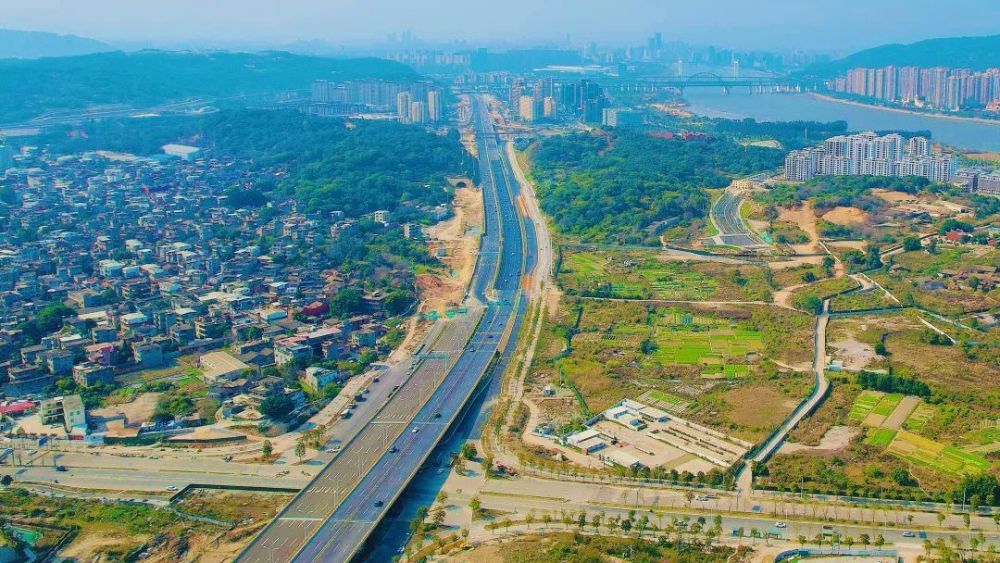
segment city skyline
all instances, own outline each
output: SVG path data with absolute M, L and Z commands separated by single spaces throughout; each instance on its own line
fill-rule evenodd
M 304 0 L 286 2 L 279 13 L 260 0 L 214 2 L 210 5 L 184 0 L 156 7 L 115 0 L 97 0 L 84 6 L 63 0 L 44 0 L 33 2 L 2 1 L 6 27 L 85 36 L 123 46 L 268 48 L 290 43 L 321 42 L 334 46 L 353 47 L 383 43 L 389 36 L 409 31 L 412 36 L 433 43 L 447 42 L 565 44 L 567 36 L 574 45 L 591 41 L 613 43 L 639 41 L 650 32 L 663 31 L 665 40 L 732 45 L 741 48 L 795 49 L 841 51 L 862 48 L 888 42 L 910 42 L 937 36 L 991 34 L 1000 9 L 989 0 L 962 0 L 949 5 L 953 10 L 975 17 L 939 19 L 937 6 L 890 0 L 875 2 L 846 0 L 840 10 L 828 12 L 787 0 L 770 1 L 767 10 L 749 9 L 734 0 L 718 0 L 708 3 L 638 1 L 628 10 L 590 0 L 575 2 L 559 0 L 541 6 L 521 0 L 506 3 L 500 8 L 481 3 L 463 4 L 461 11 L 445 0 L 426 1 L 417 12 L 396 1 L 363 2 L 344 0 L 322 5 Z M 467 23 L 478 16 L 490 20 L 489 31 Z M 896 24 L 888 28 L 879 23 L 890 17 Z

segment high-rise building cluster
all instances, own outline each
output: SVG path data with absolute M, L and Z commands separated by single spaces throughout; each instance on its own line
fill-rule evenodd
M 511 109 L 521 121 L 530 122 L 554 118 L 561 113 L 578 117 L 587 122 L 597 123 L 601 121 L 603 109 L 609 104 L 601 85 L 586 79 L 575 82 L 556 83 L 552 78 L 539 78 L 529 85 L 524 78 L 519 77 L 514 79 L 510 86 L 508 102 Z
M 443 118 L 443 106 L 442 95 L 439 90 L 429 90 L 426 95 L 426 101 L 414 99 L 413 95 L 409 92 L 404 91 L 397 94 L 397 100 L 396 114 L 401 123 L 419 124 L 440 122 Z
M 924 68 L 913 66 L 888 66 L 880 68 L 851 68 L 845 75 L 827 82 L 826 87 L 832 91 L 894 102 L 954 111 L 990 107 L 1000 100 L 1000 68 L 993 68 L 983 71 L 942 67 Z
M 788 180 L 805 181 L 819 175 L 865 175 L 902 177 L 909 176 L 921 176 L 936 182 L 950 181 L 955 171 L 954 158 L 950 155 L 932 155 L 928 138 L 917 136 L 907 140 L 899 134 L 880 136 L 873 132 L 865 132 L 860 134 L 835 136 L 826 140 L 822 146 L 790 152 L 785 161 L 785 175 Z
M 341 82 L 334 82 L 323 80 L 314 80 L 312 86 L 310 111 L 324 115 L 336 115 L 366 111 L 383 112 L 394 111 L 402 122 L 409 123 L 438 122 L 444 120 L 444 104 L 441 91 L 432 82 L 396 82 L 373 79 Z

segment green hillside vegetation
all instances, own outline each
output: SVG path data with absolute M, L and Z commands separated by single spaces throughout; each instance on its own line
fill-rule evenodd
M 751 118 L 741 120 L 721 119 L 711 120 L 709 129 L 725 134 L 748 140 L 771 139 L 778 141 L 782 146 L 788 149 L 798 149 L 813 145 L 830 137 L 847 133 L 848 125 L 846 121 L 823 122 L 809 121 L 791 121 L 759 122 Z
M 761 197 L 766 203 L 776 206 L 796 206 L 802 201 L 810 199 L 818 209 L 826 209 L 841 206 L 853 206 L 869 211 L 876 211 L 886 206 L 885 202 L 870 193 L 873 188 L 880 188 L 893 191 L 899 191 L 911 194 L 923 193 L 929 190 L 930 182 L 926 178 L 918 177 L 895 178 L 871 176 L 820 176 L 800 184 L 784 184 L 773 187 L 767 194 Z
M 1000 58 L 1000 35 L 975 37 L 956 37 L 931 39 L 908 44 L 889 44 L 863 50 L 838 60 L 813 66 L 809 70 L 809 74 L 826 75 L 837 73 L 853 67 L 880 67 L 890 65 L 900 66 L 911 65 L 923 67 L 941 66 L 982 70 L 995 66 Z
M 188 98 L 219 97 L 273 93 L 294 89 L 307 89 L 314 79 L 353 79 L 367 77 L 414 80 L 418 75 L 410 68 L 399 63 L 371 58 L 357 59 L 336 59 L 271 52 L 255 54 L 239 53 L 180 53 L 156 51 L 142 51 L 134 53 L 112 52 L 70 57 L 45 58 L 36 60 L 0 59 L 0 76 L 4 76 L 4 87 L 0 89 L 0 122 L 28 119 L 49 111 L 82 109 L 90 106 L 112 104 L 142 107 Z
M 747 174 L 779 166 L 784 151 L 757 147 L 743 147 L 729 139 L 713 138 L 687 140 L 654 138 L 638 132 L 626 132 L 595 134 L 581 133 L 548 138 L 539 142 L 531 153 L 534 174 L 542 209 L 551 216 L 559 231 L 586 241 L 628 243 L 656 243 L 654 227 L 661 222 L 684 225 L 705 216 L 710 202 L 704 188 L 719 188 L 728 185 L 732 176 Z
M 281 172 L 281 179 L 260 181 L 252 191 L 234 189 L 226 193 L 236 201 L 257 208 L 268 199 L 295 198 L 306 211 L 342 210 L 350 217 L 382 209 L 397 212 L 404 218 L 417 215 L 415 206 L 433 206 L 451 201 L 443 176 L 462 172 L 462 149 L 455 136 L 440 136 L 426 132 L 423 128 L 371 121 L 346 122 L 287 111 L 227 110 L 201 117 L 180 117 L 92 122 L 82 127 L 86 137 L 69 139 L 64 128 L 38 140 L 56 152 L 75 152 L 100 149 L 128 152 L 142 155 L 157 154 L 164 143 L 183 142 L 205 148 L 210 156 L 253 160 L 254 166 Z

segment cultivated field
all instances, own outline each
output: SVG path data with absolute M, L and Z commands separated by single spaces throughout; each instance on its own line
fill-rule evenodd
M 629 250 L 625 251 L 564 250 L 562 250 L 558 280 L 566 292 L 581 295 L 623 298 L 692 301 L 770 301 L 771 288 L 768 270 L 761 266 L 739 265 L 675 260 L 656 251 Z
M 598 412 L 625 398 L 637 399 L 670 412 L 680 412 L 696 421 L 750 440 L 769 432 L 809 390 L 810 380 L 806 372 L 790 371 L 780 365 L 809 365 L 812 322 L 806 315 L 762 305 L 727 308 L 688 305 L 676 306 L 564 298 L 558 314 L 547 321 L 529 380 L 535 386 L 547 383 L 572 390 L 581 412 Z M 566 421 L 570 417 L 564 412 L 551 412 L 553 419 Z

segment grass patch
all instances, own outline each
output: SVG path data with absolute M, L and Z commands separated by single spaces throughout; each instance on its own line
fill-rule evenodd
M 871 413 L 882 416 L 889 416 L 900 403 L 904 395 L 897 393 L 891 393 L 883 396 L 877 405 L 873 409 Z
M 863 440 L 865 444 L 878 447 L 887 447 L 893 440 L 896 434 L 895 430 L 883 428 L 873 428 L 869 430 L 867 437 Z
M 921 403 L 910 415 L 904 423 L 904 429 L 912 431 L 921 431 L 927 423 L 933 416 L 935 412 L 935 407 L 924 402 Z

